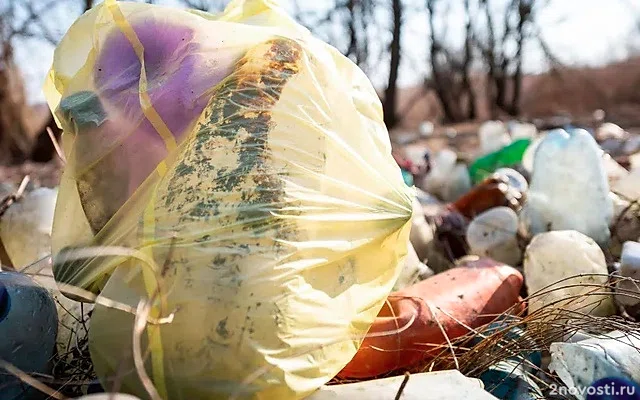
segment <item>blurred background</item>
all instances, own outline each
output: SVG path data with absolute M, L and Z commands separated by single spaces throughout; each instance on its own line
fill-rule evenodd
M 546 126 L 570 123 L 591 126 L 606 119 L 632 132 L 640 129 L 640 3 L 634 0 L 396 0 L 285 0 L 281 3 L 298 20 L 318 36 L 335 46 L 365 71 L 379 92 L 393 143 L 403 145 L 429 138 L 427 146 L 438 147 L 438 138 L 455 147 L 476 146 L 475 135 L 479 123 L 490 119 L 523 120 Z M 47 128 L 56 136 L 60 134 L 45 103 L 41 88 L 57 43 L 77 17 L 100 1 L 90 0 L 0 0 L 0 181 L 21 179 L 28 173 L 47 186 L 56 184 L 60 168 Z M 214 12 L 223 10 L 226 0 L 146 0 L 158 4 L 194 8 Z

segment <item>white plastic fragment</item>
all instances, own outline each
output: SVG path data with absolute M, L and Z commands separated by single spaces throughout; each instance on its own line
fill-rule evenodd
M 456 201 L 465 194 L 470 191 L 473 185 L 471 179 L 467 166 L 461 163 L 457 163 L 451 173 L 449 182 L 445 186 L 442 195 L 444 200 L 450 202 Z
M 630 137 L 625 141 L 622 149 L 622 153 L 628 155 L 630 155 L 636 153 L 640 150 L 640 135 L 636 134 Z
M 616 299 L 619 304 L 632 307 L 640 304 L 640 243 L 629 241 L 624 243 L 620 263 L 619 274 L 624 278 L 631 278 L 619 281 L 616 285 L 616 289 L 625 291 L 625 295 L 620 293 L 616 295 Z
M 612 200 L 614 207 L 614 216 L 611 229 L 614 233 L 607 249 L 613 257 L 618 258 L 621 256 L 623 244 L 628 241 L 636 241 L 640 236 L 640 204 L 631 202 L 612 192 L 608 195 Z
M 500 121 L 487 121 L 481 125 L 478 132 L 480 143 L 480 151 L 482 155 L 491 153 L 499 150 L 512 142 L 511 136 L 509 134 L 506 124 Z
M 533 236 L 539 233 L 556 230 L 575 230 L 592 238 L 600 244 L 606 244 L 610 236 L 609 226 L 613 217 L 613 206 L 609 197 L 609 186 L 606 173 L 601 162 L 601 151 L 592 136 L 586 130 L 576 129 L 569 132 L 560 129 L 548 133 L 535 153 L 533 172 L 527 199 L 521 217 L 524 228 Z
M 612 187 L 612 191 L 620 196 L 624 199 L 632 201 L 640 199 L 640 168 L 638 168 L 633 170 L 625 177 L 617 181 Z
M 572 331 L 573 330 L 569 332 L 566 332 L 563 336 L 561 341 L 565 343 L 575 343 L 592 338 L 593 338 L 593 334 L 591 334 L 583 330 Z M 572 325 L 572 320 L 568 320 L 568 325 Z M 580 321 L 576 321 L 577 324 Z
M 614 208 L 613 219 L 614 222 L 623 215 L 624 212 L 628 209 L 631 204 L 629 201 L 624 199 L 620 196 L 613 192 L 609 192 L 609 198 L 610 198 Z
M 402 392 L 400 399 L 407 400 L 482 400 L 497 399 L 492 395 L 484 390 L 482 382 L 477 379 L 466 377 L 456 370 L 411 374 Z M 325 386 L 309 396 L 307 400 L 386 400 L 395 399 L 405 376 L 397 376 L 389 378 L 372 380 L 348 384 Z
M 445 134 L 449 139 L 453 139 L 458 136 L 458 131 L 454 128 L 453 127 L 449 127 L 445 129 Z
M 425 121 L 420 124 L 419 128 L 419 132 L 422 137 L 428 137 L 432 135 L 434 131 L 435 127 L 433 123 L 430 121 Z
M 517 265 L 522 257 L 522 253 L 518 245 L 517 235 L 518 225 L 518 218 L 516 213 L 511 209 L 507 207 L 497 207 L 480 214 L 470 224 L 466 233 L 466 238 L 471 250 L 471 253 L 479 256 L 486 256 L 509 265 Z
M 618 181 L 625 178 L 629 175 L 629 172 L 616 161 L 607 153 L 602 153 L 602 160 L 603 166 L 606 172 L 610 185 L 614 185 Z
M 508 181 L 509 181 L 509 185 L 521 193 L 525 193 L 528 191 L 529 185 L 526 179 L 522 174 L 515 170 L 511 168 L 498 168 L 493 174 L 499 174 L 507 177 Z
M 640 381 L 640 332 L 635 331 L 627 333 L 619 331 L 615 331 L 608 334 L 575 343 L 564 343 L 560 342 L 552 343 L 550 347 L 552 361 L 548 368 L 557 374 L 566 386 L 582 400 L 586 398 L 584 394 L 589 386 L 598 379 L 616 377 L 626 377 L 636 381 Z
M 0 220 L 0 233 L 5 249 L 15 268 L 19 270 L 28 265 L 47 256 L 51 253 L 51 233 L 58 189 L 39 188 L 27 193 L 24 197 L 10 206 Z
M 427 257 L 429 245 L 433 242 L 434 237 L 434 233 L 432 228 L 427 221 L 423 212 L 422 206 L 418 200 L 414 198 L 413 205 L 413 210 L 410 234 L 410 241 L 419 259 L 424 261 Z
M 449 149 L 443 149 L 434 154 L 432 162 L 432 167 L 429 173 L 425 176 L 421 185 L 420 186 L 426 191 L 440 197 L 444 187 L 451 172 L 455 167 L 457 159 L 457 156 L 455 152 Z
M 403 268 L 401 269 L 400 274 L 393 288 L 394 291 L 399 290 L 419 282 L 435 274 L 434 272 L 423 263 L 420 260 L 412 244 L 408 242 L 408 253 L 405 259 Z
M 432 169 L 424 178 L 419 186 L 428 192 L 437 196 L 447 202 L 454 201 L 469 190 L 472 185 L 470 177 L 466 165 L 458 162 L 456 153 L 449 149 L 443 149 L 434 155 Z
M 628 159 L 630 167 L 629 166 L 630 171 L 640 170 L 640 152 L 637 153 L 632 155 L 628 157 Z
M 425 154 L 425 149 L 420 147 L 406 147 L 404 150 L 404 154 L 409 161 L 416 166 L 426 165 Z
M 511 123 L 509 129 L 513 140 L 528 139 L 534 139 L 537 135 L 538 132 L 536 127 L 534 124 L 528 123 L 515 122 Z
M 539 136 L 528 146 L 523 155 L 522 161 L 522 165 L 525 170 L 530 174 L 532 174 L 534 166 L 535 153 L 540 145 L 543 141 L 547 134 Z
M 606 286 L 608 279 L 608 271 L 605 257 L 601 249 L 592 239 L 581 233 L 574 231 L 555 231 L 537 235 L 526 249 L 524 260 L 524 273 L 529 295 L 534 295 L 529 302 L 529 312 L 534 312 L 547 305 L 556 309 L 561 308 L 593 315 L 604 316 L 612 315 L 615 311 L 613 296 L 606 294 L 587 294 L 591 292 L 601 293 L 610 291 Z M 545 294 L 537 295 L 543 288 Z
M 619 126 L 612 123 L 608 122 L 601 125 L 596 131 L 596 137 L 598 141 L 603 141 L 609 139 L 615 139 L 619 140 L 624 138 L 625 134 L 625 130 Z
M 426 192 L 419 188 L 415 188 L 416 192 L 416 197 L 419 203 L 423 206 L 442 206 L 443 204 L 441 201 L 431 194 Z
M 404 131 L 406 132 L 398 132 L 395 136 L 395 142 L 401 145 L 406 145 L 411 143 L 415 141 L 418 137 L 418 135 L 414 132 L 408 132 Z

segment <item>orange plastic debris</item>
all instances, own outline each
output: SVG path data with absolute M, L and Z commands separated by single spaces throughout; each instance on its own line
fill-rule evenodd
M 383 307 L 354 358 L 337 376 L 343 379 L 353 379 L 372 378 L 398 369 L 410 367 L 434 357 L 442 351 L 447 342 L 443 331 L 450 340 L 470 332 L 467 327 L 476 328 L 488 323 L 501 314 L 507 311 L 519 301 L 519 293 L 523 283 L 523 276 L 515 268 L 484 258 L 434 276 L 428 279 L 390 295 L 387 304 Z

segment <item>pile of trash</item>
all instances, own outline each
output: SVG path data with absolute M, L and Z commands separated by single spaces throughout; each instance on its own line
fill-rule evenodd
M 451 148 L 420 156 L 414 149 L 406 155 L 415 164 L 430 162 L 413 170 L 429 172 L 411 174 L 417 188 L 410 241 L 416 257 L 408 259 L 403 277 L 389 298 L 390 306 L 400 318 L 400 327 L 415 314 L 417 320 L 405 326 L 405 332 L 387 334 L 390 344 L 377 338 L 369 340 L 368 360 L 388 359 L 395 361 L 379 362 L 382 369 L 417 371 L 454 368 L 483 381 L 486 389 L 499 399 L 574 398 L 584 399 L 597 388 L 593 384 L 600 379 L 627 379 L 639 383 L 640 331 L 640 192 L 640 136 L 631 134 L 608 122 L 594 132 L 574 126 L 539 132 L 533 124 L 488 121 L 479 128 L 480 150 L 470 162 L 464 160 Z M 478 276 L 477 268 L 502 268 L 501 281 Z M 370 360 L 366 366 L 377 376 L 380 372 Z M 397 360 L 389 350 L 405 353 Z M 624 167 L 615 159 L 631 160 Z M 401 305 L 419 298 L 421 302 Z
M 235 0 L 219 15 L 107 0 L 77 20 L 58 47 L 47 85 L 47 100 L 64 130 L 62 147 L 66 164 L 59 187 L 2 186 L 0 216 L 0 369 L 0 398 L 165 399 L 482 399 L 597 398 L 598 393 L 619 389 L 640 396 L 640 174 L 638 137 L 608 123 L 593 133 L 575 126 L 540 132 L 531 124 L 489 121 L 479 129 L 480 151 L 470 163 L 448 148 L 436 153 L 393 154 L 376 92 L 357 66 L 294 22 L 272 0 Z

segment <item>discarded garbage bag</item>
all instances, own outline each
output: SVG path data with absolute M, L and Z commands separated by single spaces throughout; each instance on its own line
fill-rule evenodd
M 329 381 L 351 360 L 392 288 L 407 252 L 413 196 L 393 158 L 378 96 L 363 72 L 335 49 L 317 39 L 287 16 L 272 0 L 233 0 L 222 14 L 216 16 L 150 5 L 107 0 L 79 18 L 58 46 L 46 88 L 49 103 L 64 131 L 63 144 L 68 161 L 61 183 L 53 230 L 55 280 L 99 294 L 91 321 L 90 354 L 103 386 L 114 376 L 123 383 L 120 390 L 144 399 L 150 398 L 135 367 L 136 353 L 144 357 L 145 372 L 163 399 L 255 398 L 300 399 Z M 145 331 L 134 344 L 134 317 L 150 314 L 135 324 Z

